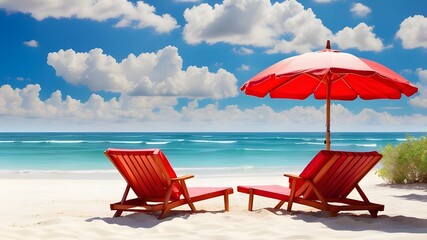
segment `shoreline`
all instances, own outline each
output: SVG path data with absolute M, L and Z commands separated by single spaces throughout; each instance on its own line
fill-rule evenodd
M 252 177 L 266 177 L 278 175 L 282 176 L 285 173 L 299 173 L 305 166 L 278 166 L 276 167 L 229 167 L 207 168 L 174 168 L 178 176 L 190 174 L 200 178 L 205 178 L 226 177 L 226 178 L 251 176 Z M 116 169 L 100 170 L 8 170 L 0 169 L 0 179 L 122 179 L 119 173 Z

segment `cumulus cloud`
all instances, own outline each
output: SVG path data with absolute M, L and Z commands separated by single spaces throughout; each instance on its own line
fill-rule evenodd
M 66 81 L 74 85 L 83 85 L 94 91 L 106 91 L 136 96 L 166 96 L 221 99 L 222 98 L 233 97 L 238 94 L 237 80 L 234 75 L 221 68 L 216 72 L 210 72 L 207 67 L 202 67 L 190 66 L 184 70 L 182 66 L 183 61 L 176 47 L 168 46 L 155 53 L 142 53 L 137 56 L 131 54 L 120 62 L 111 56 L 103 53 L 103 49 L 93 49 L 88 52 L 76 52 L 71 49 L 49 53 L 47 63 L 56 70 L 56 75 L 61 77 Z
M 31 47 L 38 47 L 39 45 L 39 43 L 35 40 L 31 40 L 29 41 L 22 42 L 24 43 L 24 45 Z
M 366 17 L 372 10 L 368 7 L 367 6 L 362 4 L 363 3 L 354 3 L 350 11 L 355 15 L 359 17 Z
M 425 69 L 423 69 L 419 68 L 421 69 L 417 69 L 417 74 L 419 78 L 420 81 L 417 87 L 418 87 L 419 91 L 419 95 L 410 99 L 410 104 L 417 107 L 423 108 L 427 108 L 427 70 Z
M 41 117 L 45 114 L 47 114 L 47 110 L 44 106 L 43 102 L 39 99 L 40 85 L 29 85 L 22 89 L 14 89 L 9 85 L 4 85 L 0 87 L 0 115 L 7 116 L 13 116 L 36 117 Z
M 90 120 L 115 121 L 120 121 L 120 116 L 136 120 L 152 120 L 157 118 L 153 115 L 155 110 L 166 109 L 177 104 L 176 98 L 168 97 L 137 97 L 121 96 L 120 99 L 113 98 L 107 101 L 101 96 L 93 93 L 86 102 L 82 102 L 69 96 L 63 98 L 62 93 L 58 90 L 51 94 L 49 98 L 43 101 L 40 97 L 41 86 L 38 84 L 29 84 L 21 89 L 17 88 L 15 89 L 8 85 L 4 85 L 0 87 L 0 116 L 48 119 L 57 119 L 61 120 L 68 119 L 74 120 L 82 122 Z
M 268 0 L 224 0 L 223 2 L 212 6 L 207 3 L 202 4 L 185 9 L 184 16 L 187 22 L 184 27 L 183 36 L 186 42 L 190 44 L 199 44 L 203 42 L 213 44 L 221 42 L 243 46 L 250 46 L 266 48 L 268 53 L 287 53 L 294 52 L 301 53 L 323 48 L 327 39 L 333 39 L 346 48 L 356 48 L 360 50 L 369 50 L 380 51 L 384 48 L 381 39 L 377 38 L 373 32 L 373 27 L 362 23 L 354 28 L 347 27 L 338 32 L 336 36 L 322 22 L 311 9 L 305 9 L 301 3 L 291 0 L 272 3 Z M 345 33 L 350 35 L 349 39 L 344 38 Z
M 361 23 L 354 28 L 346 27 L 342 30 L 337 33 L 334 39 L 340 49 L 345 49 L 354 48 L 358 49 L 362 51 L 374 51 L 378 52 L 383 50 L 384 46 L 381 39 L 377 38 L 373 31 L 373 27 L 368 25 L 364 23 Z
M 287 1 L 271 4 L 270 0 L 224 0 L 222 4 L 215 4 L 213 7 L 206 3 L 185 10 L 184 15 L 187 22 L 184 28 L 183 34 L 186 41 L 191 44 L 197 44 L 202 42 L 206 42 L 210 44 L 221 42 L 242 45 L 248 45 L 260 47 L 269 47 L 278 46 L 271 52 L 287 51 L 285 52 L 296 51 L 301 52 L 309 50 L 310 47 L 323 45 L 326 40 L 331 33 L 322 23 L 320 19 L 317 19 L 311 9 L 305 10 L 303 6 L 296 1 Z
M 427 48 L 427 17 L 420 15 L 416 15 L 411 17 L 406 18 L 400 25 L 398 32 L 396 33 L 396 37 L 400 39 L 405 49 L 411 49 L 420 47 Z
M 177 22 L 170 14 L 157 15 L 154 7 L 141 1 L 135 3 L 125 0 L 117 0 L 113 1 L 109 0 L 84 0 L 78 1 L 70 0 L 56 1 L 58 0 L 29 1 L 4 0 L 0 2 L 0 8 L 10 12 L 19 12 L 29 14 L 34 18 L 40 21 L 49 18 L 66 18 L 89 19 L 97 21 L 104 21 L 112 19 L 117 19 L 116 27 L 122 27 L 145 28 L 149 27 L 154 28 L 157 32 L 162 33 L 169 32 L 178 27 Z
M 37 84 L 30 84 L 21 89 L 6 85 L 0 86 L 0 120 L 13 120 L 8 122 L 7 129 L 0 125 L 0 130 L 69 130 L 129 131 L 271 131 L 322 131 L 324 127 L 325 115 L 325 107 L 307 107 L 297 106 L 277 112 L 269 106 L 263 105 L 247 109 L 241 109 L 236 105 L 229 105 L 222 107 L 217 103 L 212 103 L 202 106 L 198 100 L 192 100 L 182 107 L 178 107 L 178 100 L 173 97 L 136 97 L 124 95 L 108 100 L 97 94 L 92 94 L 85 103 L 70 96 L 63 96 L 59 90 L 52 93 L 49 98 L 42 100 L 40 96 L 41 87 Z M 348 131 L 356 128 L 360 130 L 393 130 L 398 128 L 404 131 L 415 131 L 423 129 L 427 120 L 427 116 L 416 114 L 408 116 L 397 116 L 384 112 L 378 112 L 372 109 L 364 109 L 357 113 L 352 112 L 340 104 L 332 104 L 332 131 Z M 31 128 L 37 125 L 37 129 Z

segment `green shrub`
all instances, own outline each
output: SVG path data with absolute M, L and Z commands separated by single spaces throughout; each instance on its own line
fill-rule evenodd
M 381 177 L 390 183 L 427 183 L 427 137 L 422 137 L 419 139 L 415 139 L 408 135 L 407 137 L 407 141 L 396 146 L 388 145 L 384 148 L 381 148 L 381 152 L 383 156 L 381 163 L 381 167 L 377 173 Z

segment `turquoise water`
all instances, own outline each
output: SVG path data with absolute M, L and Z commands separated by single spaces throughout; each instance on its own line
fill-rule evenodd
M 54 171 L 59 170 L 63 171 L 110 170 L 115 169 L 102 153 L 108 148 L 159 148 L 163 150 L 174 168 L 183 169 L 244 169 L 296 167 L 305 166 L 318 151 L 324 148 L 324 133 L 0 133 L 0 171 Z M 407 133 L 332 133 L 332 143 L 331 147 L 333 150 L 368 151 L 378 150 L 388 144 L 396 145 L 406 140 Z M 427 133 L 409 133 L 416 138 L 427 135 Z

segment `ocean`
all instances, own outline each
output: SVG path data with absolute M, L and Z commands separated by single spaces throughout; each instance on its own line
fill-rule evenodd
M 320 132 L 312 133 L 289 133 L 285 132 L 273 133 L 254 133 L 250 132 L 240 133 L 229 132 L 223 133 L 200 132 L 194 133 L 69 133 L 0 133 L 0 173 L 27 172 L 40 172 L 44 173 L 55 172 L 107 172 L 115 169 L 103 153 L 108 148 L 127 148 L 131 149 L 146 148 L 160 148 L 164 152 L 175 169 L 182 172 L 222 172 L 231 171 L 235 172 L 276 170 L 281 172 L 285 170 L 295 170 L 303 168 L 319 150 L 324 149 L 324 133 Z M 358 151 L 379 151 L 388 144 L 395 145 L 406 141 L 407 134 L 417 138 L 427 135 L 427 133 L 406 133 L 395 132 L 393 133 L 332 133 L 331 142 L 331 149 L 335 150 Z

